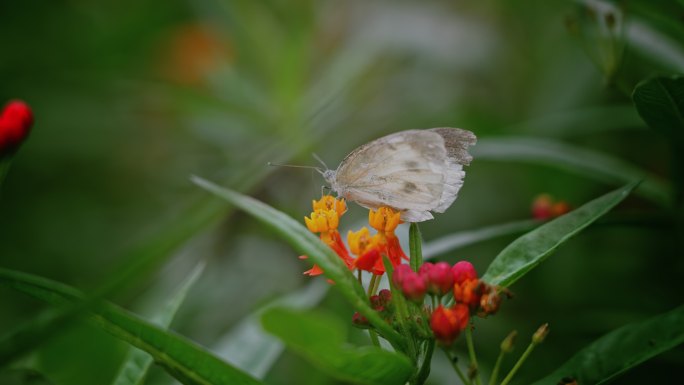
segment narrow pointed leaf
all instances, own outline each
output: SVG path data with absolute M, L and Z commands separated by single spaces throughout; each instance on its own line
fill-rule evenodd
M 634 323 L 615 330 L 603 336 L 579 352 L 568 361 L 548 376 L 534 383 L 534 385 L 557 385 L 562 378 L 567 377 L 575 379 L 578 384 L 603 384 L 632 368 L 655 356 L 684 343 L 684 306 L 680 306 L 672 311 L 653 317 L 645 321 Z
M 89 318 L 93 323 L 114 336 L 150 354 L 158 365 L 185 384 L 194 385 L 258 385 L 262 383 L 239 370 L 229 365 L 200 346 L 184 337 L 158 327 L 113 304 L 100 302 L 90 309 L 92 313 Z M 85 296 L 72 287 L 40 277 L 5 269 L 0 269 L 0 283 L 50 303 L 60 305 L 82 301 Z
M 346 340 L 346 328 L 339 319 L 319 313 L 310 312 L 304 313 L 282 308 L 275 308 L 268 311 L 263 315 L 262 320 L 265 329 L 277 336 L 288 346 L 313 364 L 333 377 L 347 382 L 370 385 L 387 385 L 404 384 L 413 372 L 413 368 L 408 358 L 400 354 L 384 350 L 374 346 L 357 347 L 345 346 Z
M 140 385 L 144 384 L 147 373 L 153 362 L 153 357 L 149 354 L 142 350 L 131 347 L 127 356 L 117 375 L 112 383 L 114 385 Z M 151 320 L 162 328 L 167 329 L 181 305 L 184 301 L 188 292 L 200 276 L 204 268 L 204 262 L 196 266 L 161 312 L 160 312 Z
M 597 198 L 576 209 L 533 230 L 520 237 L 510 244 L 496 257 L 487 270 L 482 279 L 491 284 L 505 287 L 509 286 L 542 262 L 561 245 L 625 199 L 639 183 L 635 182 Z
M 515 161 L 546 164 L 555 167 L 604 183 L 612 183 L 619 185 L 636 180 L 643 180 L 637 194 L 657 204 L 666 206 L 671 203 L 671 188 L 668 182 L 646 171 L 613 156 L 595 151 L 548 139 L 516 137 L 502 137 L 498 138 L 485 138 L 479 141 L 477 146 L 473 148 L 472 153 L 478 160 Z
M 403 337 L 396 332 L 385 322 L 379 316 L 370 306 L 363 288 L 337 255 L 299 222 L 279 211 L 259 201 L 229 189 L 221 187 L 213 183 L 198 177 L 192 177 L 193 182 L 210 192 L 219 196 L 253 216 L 276 231 L 285 240 L 299 252 L 306 255 L 316 264 L 322 268 L 326 276 L 334 281 L 336 286 L 353 306 L 371 322 L 387 340 L 395 346 L 403 346 Z

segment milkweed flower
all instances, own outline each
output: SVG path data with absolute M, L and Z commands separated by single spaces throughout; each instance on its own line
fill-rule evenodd
M 445 307 L 441 305 L 434 310 L 431 316 L 430 323 L 430 327 L 437 341 L 442 345 L 449 346 L 457 339 L 460 334 L 468 325 L 470 315 L 468 306 L 457 304 L 450 308 Z
M 376 275 L 382 275 L 385 271 L 382 256 L 386 255 L 394 267 L 400 264 L 402 259 L 409 260 L 401 248 L 399 240 L 394 233 L 395 230 L 399 224 L 403 223 L 400 218 L 401 212 L 388 207 L 380 207 L 377 211 L 369 210 L 369 223 L 377 232 L 368 242 L 364 243 L 365 248 L 361 249 L 359 254 L 355 253 L 358 257 L 355 261 L 355 266 L 361 270 L 368 271 Z M 361 241 L 369 236 L 369 230 L 365 228 L 358 233 L 350 233 L 348 239 L 350 246 L 353 251 L 356 247 L 355 243 L 357 239 Z
M 342 240 L 338 230 L 339 220 L 340 216 L 346 212 L 346 204 L 344 199 L 337 199 L 328 195 L 324 195 L 320 200 L 312 202 L 313 211 L 309 217 L 305 217 L 305 223 L 307 227 L 311 232 L 320 234 L 320 239 L 334 251 L 342 260 L 349 269 L 353 269 L 353 260 L 349 254 Z M 322 274 L 323 270 L 315 264 L 311 269 L 303 273 L 307 275 L 314 276 Z M 306 256 L 301 256 L 300 259 L 306 259 Z
M 15 100 L 9 102 L 0 113 L 0 159 L 13 154 L 19 147 L 29 134 L 33 121 L 33 115 L 29 106 L 25 103 L 19 100 Z

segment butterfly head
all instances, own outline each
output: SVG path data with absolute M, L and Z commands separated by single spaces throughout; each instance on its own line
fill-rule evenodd
M 336 190 L 336 171 L 334 170 L 327 169 L 321 173 L 327 183 L 329 183 L 333 190 Z

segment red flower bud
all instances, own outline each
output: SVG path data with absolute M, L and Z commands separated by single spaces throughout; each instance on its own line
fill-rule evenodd
M 385 305 L 389 304 L 391 300 L 392 296 L 391 291 L 387 289 L 381 289 L 378 294 Z
M 352 317 L 352 324 L 355 326 L 362 328 L 368 328 L 369 326 L 369 322 L 367 318 L 359 313 L 360 312 L 355 312 Z
M 27 136 L 33 123 L 33 116 L 30 108 L 23 101 L 11 101 L 5 107 L 0 114 L 0 157 L 11 154 L 17 149 Z
M 549 219 L 553 216 L 552 212 L 552 208 L 553 202 L 551 196 L 547 194 L 541 194 L 534 199 L 531 210 L 533 218 L 539 220 L 545 220 Z
M 431 314 L 430 326 L 437 341 L 442 344 L 448 346 L 452 344 L 463 330 L 467 327 L 469 318 L 469 311 L 468 307 L 460 304 L 458 304 L 451 308 L 446 308 L 441 305 Z
M 455 264 L 451 269 L 455 284 L 461 284 L 468 280 L 473 280 L 478 278 L 477 273 L 474 267 L 470 262 L 464 261 L 460 261 Z
M 400 289 L 405 297 L 410 300 L 418 303 L 422 302 L 426 292 L 426 286 L 424 280 L 406 264 L 401 264 L 395 268 L 392 279 L 396 287 Z
M 449 264 L 445 262 L 440 262 L 435 264 L 425 263 L 420 267 L 420 275 L 426 283 L 427 289 L 430 293 L 441 296 L 447 293 L 452 289 L 454 282 L 454 277 Z

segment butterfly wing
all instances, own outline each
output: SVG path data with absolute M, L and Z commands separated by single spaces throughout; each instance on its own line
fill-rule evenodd
M 346 157 L 336 171 L 333 187 L 339 194 L 365 207 L 375 209 L 381 206 L 389 206 L 402 211 L 402 220 L 416 222 L 432 219 L 429 211 L 444 212 L 454 201 L 461 186 L 464 175 L 462 166 L 469 163 L 471 158 L 466 149 L 475 142 L 475 136 L 469 131 L 450 128 L 439 128 L 428 130 L 415 130 L 403 131 L 380 138 L 360 147 Z

